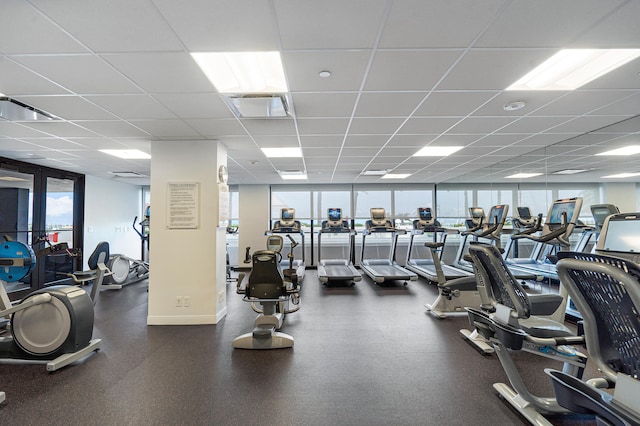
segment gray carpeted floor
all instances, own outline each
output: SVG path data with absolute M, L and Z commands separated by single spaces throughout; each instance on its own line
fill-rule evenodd
M 496 356 L 482 356 L 462 340 L 457 330 L 468 327 L 467 318 L 438 319 L 426 314 L 423 305 L 434 300 L 437 288 L 423 281 L 379 287 L 366 278 L 354 287 L 322 287 L 314 270 L 308 270 L 303 287 L 301 311 L 288 316 L 282 331 L 295 336 L 295 348 L 272 351 L 233 350 L 233 338 L 252 329 L 255 315 L 229 285 L 228 316 L 216 326 L 146 326 L 147 306 L 147 281 L 131 285 L 120 291 L 103 291 L 97 305 L 94 337 L 103 339 L 102 350 L 82 363 L 48 375 L 42 365 L 0 365 L 0 387 L 8 396 L 0 411 L 0 424 L 6 425 L 418 425 L 502 425 L 525 424 L 524 420 L 493 392 L 492 383 L 507 380 Z M 542 368 L 561 366 L 528 354 L 518 354 L 524 376 L 538 393 L 551 394 L 551 386 Z

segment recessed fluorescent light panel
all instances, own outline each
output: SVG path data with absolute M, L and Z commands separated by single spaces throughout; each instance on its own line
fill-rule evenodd
M 266 52 L 213 52 L 191 53 L 193 58 L 218 91 L 220 93 L 244 94 L 249 93 L 280 93 L 289 92 L 279 51 L 268 51 Z
M 109 173 L 118 177 L 125 178 L 136 178 L 149 177 L 146 175 L 135 172 L 127 171 L 116 172 L 118 171 L 111 171 L 113 172 L 109 172 Z
M 620 156 L 627 155 L 632 155 L 640 153 L 640 145 L 631 145 L 633 146 L 629 146 L 611 150 L 597 154 L 595 154 L 599 156 L 614 155 Z
M 612 175 L 602 176 L 602 178 L 626 178 L 640 176 L 640 173 L 619 173 L 621 174 L 616 174 Z
M 576 89 L 640 56 L 640 49 L 565 49 L 560 51 L 547 60 L 510 86 L 505 90 L 572 90 Z
M 126 159 L 150 159 L 151 157 L 150 155 L 139 150 L 131 149 L 104 149 L 99 151 L 119 158 Z
M 361 173 L 361 175 L 366 176 L 383 176 L 387 174 L 388 170 L 386 169 L 381 169 L 379 170 L 366 170 Z
M 282 148 L 261 148 L 266 157 L 273 158 L 298 158 L 303 156 L 301 148 L 297 147 L 286 147 Z
M 505 177 L 508 178 L 529 178 L 539 176 L 543 174 L 541 173 L 518 173 L 508 176 Z
M 278 172 L 283 180 L 306 180 L 307 178 L 306 172 L 299 170 L 291 170 L 287 171 L 278 171 Z
M 588 171 L 589 170 L 583 169 L 564 169 L 566 170 L 562 170 L 554 172 L 553 173 L 553 174 L 560 175 L 569 175 L 581 173 Z
M 411 176 L 411 174 L 391 173 L 383 175 L 382 178 L 383 179 L 405 179 L 410 176 Z
M 448 156 L 462 149 L 464 146 L 426 146 L 412 156 Z

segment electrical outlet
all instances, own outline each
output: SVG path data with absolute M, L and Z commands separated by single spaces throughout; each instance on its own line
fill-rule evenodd
M 176 307 L 182 307 L 183 305 L 183 298 L 179 296 L 177 296 L 176 299 Z
M 183 307 L 190 307 L 190 298 L 189 296 L 185 296 L 184 298 L 183 296 Z
M 224 303 L 225 299 L 225 290 L 223 290 L 218 293 L 218 303 L 220 304 Z

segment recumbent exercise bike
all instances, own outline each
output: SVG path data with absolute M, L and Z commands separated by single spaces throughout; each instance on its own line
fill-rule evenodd
M 288 255 L 289 261 L 289 269 L 283 271 L 279 264 L 282 258 L 283 237 L 279 235 L 272 235 L 267 237 L 267 250 L 259 250 L 250 255 L 250 247 L 246 247 L 246 254 L 245 263 L 252 262 L 252 271 L 246 286 L 240 286 L 244 278 L 244 273 L 239 274 L 237 283 L 236 292 L 244 295 L 243 300 L 251 303 L 252 309 L 259 314 L 255 321 L 255 326 L 252 332 L 241 335 L 233 340 L 233 347 L 243 349 L 273 349 L 293 347 L 294 341 L 293 337 L 284 333 L 277 331 L 282 327 L 285 314 L 295 312 L 300 309 L 299 286 L 296 272 L 293 266 L 293 249 L 297 244 L 288 234 L 287 236 L 291 241 L 291 251 Z M 256 304 L 262 305 L 260 309 Z

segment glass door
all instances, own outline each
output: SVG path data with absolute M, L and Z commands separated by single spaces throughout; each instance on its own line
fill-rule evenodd
M 32 245 L 33 199 L 34 175 L 0 168 L 0 242 L 11 241 L 18 241 L 30 246 Z M 28 275 L 21 280 L 16 282 L 6 283 L 7 293 L 12 293 L 32 290 L 33 275 Z
M 53 248 L 50 254 L 41 257 L 41 263 L 44 263 L 44 285 L 62 284 L 68 281 L 68 274 L 80 269 L 81 252 L 74 244 L 74 183 L 73 179 L 47 176 L 46 181 L 46 189 L 44 227 L 38 236 L 42 239 L 47 247 Z

